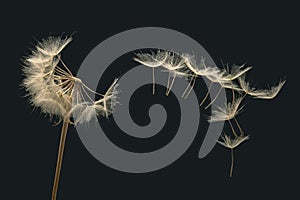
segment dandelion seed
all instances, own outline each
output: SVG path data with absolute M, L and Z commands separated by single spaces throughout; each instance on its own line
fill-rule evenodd
M 241 76 L 247 72 L 251 69 L 253 68 L 251 67 L 247 67 L 243 69 L 244 65 L 239 66 L 237 65 L 233 65 L 231 68 L 230 73 L 229 71 L 225 71 L 225 72 L 222 77 L 221 79 L 224 81 L 231 81 L 236 79 Z
M 182 95 L 182 98 L 187 98 L 193 88 L 198 77 L 205 77 L 211 82 L 208 88 L 208 90 L 203 100 L 201 101 L 200 106 L 203 104 L 208 97 L 213 84 L 219 84 L 220 88 L 215 96 L 205 108 L 206 109 L 210 107 L 216 100 L 223 89 L 232 89 L 232 102 L 226 103 L 224 107 L 220 107 L 216 110 L 213 110 L 211 115 L 208 120 L 210 123 L 222 121 L 227 121 L 231 128 L 234 138 L 232 139 L 227 135 L 222 136 L 222 141 L 218 141 L 218 143 L 230 149 L 231 149 L 231 155 L 232 159 L 230 171 L 230 178 L 232 175 L 234 162 L 233 149 L 245 141 L 249 139 L 249 136 L 245 136 L 243 131 L 236 117 L 242 108 L 240 105 L 242 101 L 247 94 L 256 97 L 254 98 L 269 99 L 274 98 L 279 92 L 285 83 L 285 81 L 280 81 L 279 84 L 268 89 L 259 90 L 251 87 L 249 83 L 245 81 L 245 74 L 253 67 L 249 67 L 234 65 L 229 69 L 221 69 L 216 66 L 207 66 L 204 58 L 201 58 L 200 63 L 196 62 L 195 56 L 188 54 L 179 54 L 174 52 L 166 51 L 162 54 L 159 50 L 157 54 L 137 54 L 136 61 L 146 66 L 154 68 L 160 66 L 164 67 L 164 71 L 168 72 L 167 86 L 166 95 L 168 95 L 177 77 L 185 77 L 189 82 Z M 239 135 L 235 130 L 231 120 L 234 119 L 235 123 L 239 131 Z M 235 92 L 243 93 L 243 96 L 235 97 Z M 154 93 L 154 69 L 152 74 L 153 78 L 153 95 Z M 104 104 L 99 104 L 101 110 L 104 110 Z
M 42 42 L 38 43 L 37 47 L 36 47 L 38 51 L 42 53 L 47 56 L 53 57 L 59 55 L 64 48 L 72 41 L 72 39 L 71 37 L 67 37 L 63 39 L 64 38 L 58 37 L 50 37 L 48 38 L 43 40 Z
M 239 77 L 239 83 L 244 92 L 249 95 L 255 97 L 253 98 L 268 99 L 273 99 L 279 93 L 286 81 L 280 81 L 277 86 L 273 86 L 269 89 L 257 89 L 250 86 L 250 83 L 245 81 L 245 76 L 241 76 L 243 77 Z
M 99 100 L 94 102 L 94 105 L 93 105 L 96 110 L 98 114 L 105 116 L 106 118 L 114 111 L 115 107 L 119 102 L 118 101 L 118 96 L 117 96 L 119 92 L 117 89 L 119 85 L 120 84 L 117 84 L 118 79 L 115 79 L 103 97 Z
M 166 51 L 162 51 L 158 50 L 156 53 L 152 52 L 151 54 L 147 53 L 137 53 L 135 58 L 134 56 L 134 59 L 135 61 L 143 65 L 151 68 L 155 68 L 161 66 L 166 60 L 168 56 L 168 52 Z
M 97 114 L 95 109 L 91 104 L 87 102 L 82 102 L 84 103 L 78 104 L 77 104 L 71 111 L 73 115 L 75 118 L 74 124 L 76 125 L 85 123 L 91 121 L 92 119 L 96 120 L 97 118 Z
M 208 79 L 212 81 L 212 83 L 218 83 L 221 87 L 217 93 L 217 94 L 205 108 L 206 109 L 212 105 L 218 97 L 222 89 L 222 88 L 235 90 L 236 91 L 242 91 L 242 89 L 236 84 L 231 80 L 233 80 L 245 73 L 247 71 L 251 69 L 250 67 L 245 69 L 241 71 L 241 67 L 236 67 L 236 69 L 234 70 L 232 70 L 232 74 L 227 72 L 228 71 L 223 70 L 218 73 L 214 73 L 214 75 L 211 75 L 207 76 Z
M 185 64 L 187 69 L 189 69 L 185 71 L 191 70 L 190 71 L 191 76 L 187 76 L 187 80 L 189 80 L 189 83 L 184 91 L 182 95 L 182 98 L 188 99 L 187 98 L 193 89 L 194 86 L 196 82 L 196 78 L 199 76 L 199 72 L 197 63 L 195 58 L 196 57 L 189 54 L 182 54 L 181 57 Z
M 217 67 L 208 67 L 205 62 L 205 58 L 201 58 L 200 62 L 201 63 L 197 64 L 193 57 L 188 55 L 184 55 L 184 58 L 186 62 L 187 67 L 194 73 L 198 76 L 206 77 L 207 79 L 211 81 L 212 84 L 210 84 L 209 88 L 203 100 L 201 101 L 200 106 L 204 103 L 208 96 L 213 83 L 217 83 L 222 87 L 218 90 L 217 94 L 205 108 L 206 109 L 212 105 L 218 97 L 222 89 L 222 88 L 226 88 L 231 89 L 240 90 L 240 88 L 230 80 L 225 79 L 224 76 L 229 78 L 229 76 L 228 72 L 226 76 L 224 75 L 226 72 L 225 70 L 221 70 Z
M 156 68 L 163 65 L 163 64 L 166 60 L 168 56 L 168 52 L 164 51 L 159 51 L 158 49 L 157 53 L 152 52 L 152 54 L 144 53 L 138 53 L 134 59 L 135 61 L 140 63 L 145 66 L 152 68 L 152 77 L 153 87 L 152 92 L 154 96 L 155 93 L 155 69 L 153 68 Z
M 188 69 L 196 75 L 198 76 L 202 76 L 207 77 L 210 81 L 215 82 L 219 82 L 220 79 L 217 77 L 221 77 L 221 73 L 222 73 L 219 68 L 215 67 L 207 67 L 206 62 L 205 64 L 205 59 L 202 57 L 199 64 L 196 62 L 195 57 L 188 54 L 183 54 L 181 55 Z
M 169 73 L 168 76 L 167 86 L 166 95 L 168 96 L 172 88 L 176 78 L 179 77 L 179 78 L 184 77 L 186 78 L 190 76 L 190 74 L 187 70 L 185 66 L 185 60 L 182 59 L 179 55 L 174 52 L 168 52 L 168 54 L 167 58 L 163 64 L 161 65 L 166 69 L 162 71 L 165 71 Z
M 51 62 L 53 58 L 49 56 L 47 56 L 43 54 L 39 51 L 35 52 L 32 52 L 34 53 L 25 60 L 28 62 L 34 64 L 40 64 L 47 63 Z
M 239 98 L 235 98 L 233 101 L 226 104 L 225 105 L 224 107 L 218 107 L 218 110 L 213 110 L 212 113 L 212 117 L 211 115 L 208 121 L 211 123 L 213 122 L 224 121 L 229 120 L 235 117 L 239 112 L 242 108 L 239 108 L 240 105 L 244 97 L 237 97 Z
M 229 135 L 224 134 L 224 136 L 221 136 L 222 140 L 223 141 L 218 141 L 218 143 L 227 148 L 232 149 L 236 148 L 238 146 L 245 141 L 249 139 L 249 135 L 245 136 L 240 136 L 236 137 L 233 139 L 231 139 Z
M 235 148 L 245 141 L 249 139 L 249 135 L 245 136 L 240 136 L 236 137 L 233 139 L 231 139 L 229 135 L 224 134 L 224 136 L 221 136 L 222 140 L 223 141 L 218 141 L 220 140 L 216 141 L 223 146 L 230 149 L 231 151 L 231 162 L 230 173 L 230 177 L 232 176 L 234 164 L 234 158 L 233 149 Z

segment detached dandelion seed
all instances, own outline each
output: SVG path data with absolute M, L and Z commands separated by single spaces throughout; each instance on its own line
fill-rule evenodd
M 195 57 L 188 54 L 183 54 L 182 56 L 188 69 L 193 73 L 195 77 L 201 76 L 206 78 L 211 81 L 211 83 L 207 92 L 203 100 L 201 101 L 200 106 L 204 103 L 207 98 L 213 83 L 217 83 L 221 86 L 216 95 L 211 101 L 205 108 L 206 109 L 210 107 L 215 101 L 219 95 L 222 89 L 222 88 L 233 89 L 239 91 L 242 89 L 237 85 L 232 82 L 232 80 L 233 80 L 245 73 L 251 69 L 251 67 L 248 67 L 242 70 L 243 66 L 239 66 L 239 67 L 234 65 L 231 70 L 231 74 L 228 70 L 221 70 L 217 67 L 208 67 L 205 62 L 205 58 L 201 58 L 200 62 L 201 63 L 197 64 L 194 58 Z
M 242 76 L 238 78 L 239 82 L 239 83 L 244 92 L 249 95 L 255 97 L 253 98 L 267 99 L 271 99 L 275 98 L 282 88 L 286 81 L 280 81 L 277 86 L 273 86 L 269 89 L 258 89 L 251 87 L 249 82 L 246 82 L 245 77 L 246 76 Z
M 230 173 L 230 177 L 232 177 L 233 170 L 234 164 L 234 156 L 233 152 L 234 148 L 235 148 L 245 141 L 249 139 L 249 136 L 239 136 L 232 139 L 228 135 L 224 134 L 224 136 L 221 136 L 222 140 L 223 141 L 216 141 L 220 144 L 225 147 L 230 149 L 231 151 L 231 162 Z
M 213 122 L 224 121 L 230 120 L 236 116 L 242 108 L 239 108 L 240 105 L 244 97 L 236 97 L 233 101 L 226 104 L 225 105 L 224 107 L 218 107 L 218 110 L 214 110 L 208 121 L 211 123 Z
M 180 55 L 174 52 L 168 52 L 168 55 L 165 61 L 162 65 L 162 67 L 166 69 L 162 71 L 165 71 L 169 73 L 168 75 L 167 88 L 166 92 L 166 96 L 168 96 L 174 84 L 176 78 L 179 77 L 179 78 L 184 77 L 189 77 L 190 75 L 186 69 L 185 66 L 185 62 L 180 56 Z
M 269 89 L 258 89 L 250 87 L 249 83 L 245 81 L 245 76 L 253 67 L 245 67 L 245 65 L 234 65 L 230 68 L 225 69 L 221 69 L 216 66 L 207 66 L 204 58 L 201 58 L 200 63 L 196 62 L 195 56 L 188 54 L 180 54 L 166 50 L 163 55 L 159 50 L 156 54 L 137 54 L 136 61 L 146 66 L 154 68 L 160 66 L 162 66 L 168 74 L 166 94 L 167 96 L 172 88 L 177 77 L 185 77 L 189 82 L 182 95 L 182 98 L 187 98 L 192 90 L 198 77 L 203 77 L 209 80 L 210 82 L 207 92 L 200 104 L 201 107 L 208 97 L 213 84 L 219 84 L 220 88 L 214 97 L 205 108 L 206 109 L 210 107 L 216 100 L 223 89 L 228 89 L 232 90 L 232 101 L 227 103 L 222 107 L 218 106 L 217 110 L 213 110 L 211 115 L 208 120 L 209 123 L 224 121 L 229 123 L 234 138 L 232 140 L 230 136 L 225 134 L 218 143 L 230 149 L 231 149 L 231 158 L 230 177 L 232 176 L 234 163 L 234 157 L 233 150 L 240 144 L 249 139 L 249 136 L 245 136 L 243 130 L 236 117 L 240 112 L 242 108 L 241 103 L 245 96 L 249 95 L 255 98 L 266 99 L 273 99 L 280 91 L 285 83 L 285 81 L 280 81 L 278 85 L 274 86 Z M 234 120 L 236 126 L 238 127 L 239 133 L 235 131 L 235 129 L 232 120 Z M 153 95 L 154 93 L 154 71 L 152 71 L 153 81 Z M 236 97 L 235 92 L 239 93 Z
M 180 55 L 176 54 L 175 52 L 163 51 L 158 50 L 156 53 L 137 53 L 135 57 L 134 58 L 135 61 L 145 66 L 152 68 L 153 90 L 153 94 L 155 94 L 155 75 L 154 68 L 160 67 L 160 66 L 164 68 L 165 69 L 161 71 L 165 71 L 168 72 L 168 76 L 166 93 L 167 97 L 172 88 L 176 78 L 179 77 L 188 77 L 189 73 L 187 72 L 185 67 L 184 60 L 181 59 Z
M 251 67 L 242 68 L 245 66 L 243 65 L 239 66 L 237 65 L 233 65 L 230 70 L 230 73 L 229 70 L 226 70 L 221 79 L 224 81 L 232 81 L 238 78 L 243 75 L 251 69 L 253 68 Z
M 187 98 L 193 89 L 196 82 L 196 80 L 199 74 L 197 74 L 198 71 L 195 56 L 193 56 L 189 54 L 182 54 L 181 57 L 183 59 L 187 69 L 190 70 L 191 75 L 191 78 L 187 77 L 187 79 L 190 79 L 188 84 L 182 95 L 182 98 L 188 99 Z
M 38 43 L 32 53 L 25 60 L 23 70 L 25 77 L 22 84 L 26 90 L 29 97 L 30 102 L 32 106 L 40 108 L 41 112 L 51 117 L 55 116 L 59 118 L 59 122 L 63 122 L 57 158 L 56 168 L 52 192 L 52 200 L 56 200 L 65 143 L 69 124 L 76 124 L 87 123 L 92 119 L 99 115 L 107 117 L 113 112 L 113 108 L 117 101 L 117 78 L 113 83 L 106 93 L 103 95 L 91 90 L 78 78 L 73 75 L 61 58 L 61 53 L 66 46 L 72 41 L 72 37 L 67 37 L 63 38 L 59 37 L 50 37 Z M 99 100 L 95 101 L 90 97 L 91 94 L 100 96 Z M 72 114 L 76 119 L 75 123 L 71 121 Z
M 152 68 L 152 72 L 153 88 L 152 94 L 154 95 L 155 93 L 155 68 L 162 66 L 166 60 L 168 55 L 168 52 L 164 51 L 157 51 L 157 53 L 152 52 L 152 54 L 144 53 L 137 53 L 135 58 L 134 56 L 134 60 L 145 66 Z

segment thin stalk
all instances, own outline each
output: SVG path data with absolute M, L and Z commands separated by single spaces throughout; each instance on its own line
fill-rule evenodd
M 193 76 L 192 80 L 193 82 L 191 86 L 189 91 L 187 93 L 185 97 L 186 100 L 187 98 L 191 92 L 194 87 L 196 80 L 195 76 Z
M 181 97 L 184 98 L 185 95 L 189 88 L 191 84 L 191 81 L 190 81 L 184 91 Z
M 152 68 L 152 73 L 153 85 L 153 89 L 152 87 L 153 90 L 152 92 L 154 96 L 155 92 L 155 75 L 154 68 Z
M 241 134 L 241 136 L 244 136 L 244 133 L 236 118 L 234 117 L 235 122 L 237 125 Z
M 170 82 L 170 71 L 168 74 L 168 78 L 166 90 L 166 96 L 167 94 Z
M 234 162 L 234 157 L 233 148 L 231 148 L 231 162 L 230 173 L 230 177 L 232 177 L 233 170 Z
M 173 86 L 176 76 L 175 74 L 172 80 L 171 84 L 170 84 L 166 94 L 166 96 L 168 96 L 171 90 L 171 89 Z
M 229 123 L 233 133 L 235 137 L 238 137 L 231 122 L 232 121 L 228 120 Z
M 222 86 L 217 93 L 217 94 L 213 100 L 211 100 L 211 101 L 205 108 L 205 110 L 211 106 L 214 102 L 214 100 L 215 102 L 217 98 L 222 90 Z
M 61 132 L 61 134 L 59 146 L 57 158 L 56 169 L 55 174 L 53 187 L 52 194 L 52 200 L 56 200 L 57 196 L 57 193 L 59 181 L 61 169 L 63 156 L 65 144 L 68 129 L 69 121 L 70 120 L 64 120 Z
M 204 103 L 208 96 L 210 92 L 211 88 L 213 84 L 213 82 L 211 82 L 209 86 L 208 90 L 205 96 L 201 102 L 200 105 L 201 107 L 203 103 Z
M 65 64 L 61 58 L 60 60 L 61 62 L 70 75 L 73 76 L 72 72 L 71 72 L 67 66 Z

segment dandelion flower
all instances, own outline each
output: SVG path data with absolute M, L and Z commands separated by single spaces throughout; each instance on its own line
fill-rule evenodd
M 79 78 L 75 77 L 61 59 L 61 51 L 72 41 L 71 37 L 62 38 L 60 37 L 50 37 L 39 42 L 31 54 L 25 60 L 23 70 L 25 77 L 23 81 L 23 86 L 25 87 L 31 103 L 34 107 L 38 107 L 44 113 L 50 116 L 57 116 L 63 123 L 60 142 L 58 152 L 56 169 L 52 193 L 52 200 L 56 199 L 62 161 L 64 148 L 68 127 L 71 122 L 72 114 L 75 119 L 75 125 L 88 122 L 92 119 L 95 119 L 98 115 L 102 115 L 106 117 L 112 113 L 114 106 L 117 102 L 117 96 L 118 92 L 116 88 L 118 84 L 116 79 L 104 95 L 98 93 L 93 91 L 84 84 Z M 90 97 L 91 94 L 100 96 L 99 100 L 95 101 Z

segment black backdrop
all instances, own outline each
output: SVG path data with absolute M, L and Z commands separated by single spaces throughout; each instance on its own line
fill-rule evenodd
M 299 109 L 296 103 L 298 64 L 297 47 L 299 43 L 297 30 L 299 14 L 294 10 L 295 5 L 281 4 L 259 4 L 249 3 L 225 5 L 216 3 L 209 5 L 200 2 L 199 5 L 185 2 L 174 3 L 167 5 L 151 1 L 141 2 L 135 4 L 117 3 L 110 5 L 102 2 L 98 5 L 85 2 L 64 4 L 51 2 L 32 4 L 3 5 L 5 11 L 1 15 L 1 20 L 4 27 L 1 31 L 3 64 L 2 69 L 15 67 L 16 82 L 11 84 L 16 86 L 16 93 L 6 93 L 10 96 L 16 96 L 16 105 L 10 101 L 3 106 L 4 113 L 2 123 L 10 128 L 2 131 L 1 147 L 3 158 L 1 165 L 2 176 L 1 191 L 6 199 L 50 199 L 55 167 L 57 149 L 59 140 L 60 126 L 53 126 L 49 119 L 31 108 L 24 97 L 25 91 L 18 86 L 22 80 L 20 59 L 26 54 L 34 41 L 52 35 L 70 34 L 74 32 L 74 40 L 64 52 L 63 58 L 75 73 L 87 54 L 100 42 L 113 35 L 132 28 L 151 26 L 170 28 L 188 35 L 196 40 L 206 49 L 217 64 L 228 63 L 245 64 L 254 66 L 248 77 L 259 87 L 264 87 L 268 84 L 273 84 L 285 76 L 287 82 L 280 94 L 272 101 L 247 99 L 243 113 L 239 116 L 240 122 L 247 133 L 251 134 L 250 139 L 235 150 L 236 162 L 233 177 L 229 179 L 230 151 L 218 145 L 203 159 L 198 159 L 197 154 L 204 135 L 198 135 L 193 144 L 183 156 L 171 165 L 161 170 L 143 174 L 131 174 L 117 171 L 107 167 L 92 157 L 81 142 L 74 127 L 70 128 L 66 145 L 59 188 L 58 199 L 179 199 L 236 198 L 289 197 L 296 194 L 296 182 L 299 177 L 298 166 L 298 133 L 296 120 Z M 2 73 L 4 89 L 13 81 L 7 73 Z

